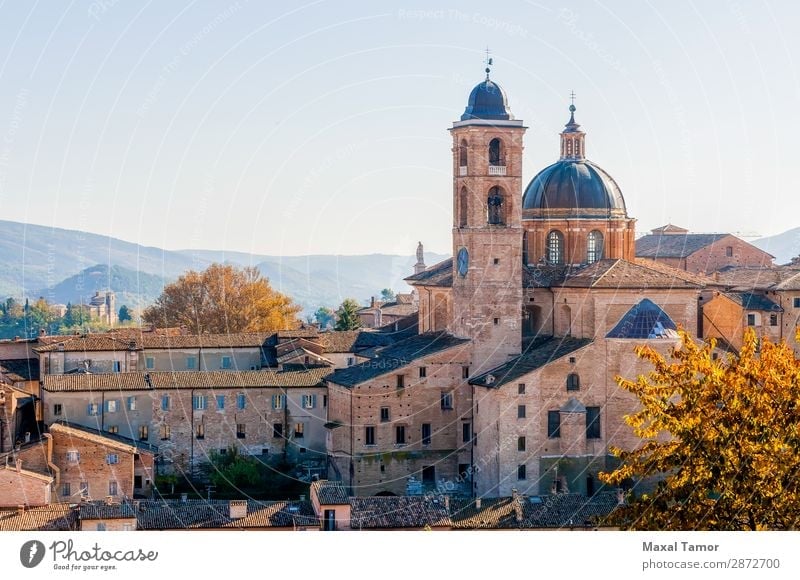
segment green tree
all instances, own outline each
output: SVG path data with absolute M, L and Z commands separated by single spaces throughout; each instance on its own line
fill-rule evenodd
M 384 288 L 381 292 L 381 299 L 384 301 L 389 302 L 394 300 L 396 296 L 394 291 L 390 288 Z
M 618 523 L 624 528 L 650 530 L 734 530 L 795 529 L 800 525 L 800 364 L 786 343 L 774 344 L 765 339 L 759 340 L 751 329 L 747 329 L 740 353 L 718 358 L 713 357 L 714 343 L 697 344 L 683 331 L 680 345 L 673 349 L 668 360 L 648 345 L 636 348 L 637 355 L 653 364 L 655 371 L 632 380 L 617 377 L 620 387 L 638 397 L 642 408 L 625 419 L 643 443 L 633 451 L 612 450 L 623 462 L 614 472 L 599 474 L 606 484 L 620 485 L 629 480 L 645 479 L 658 480 L 653 492 L 631 500 L 629 505 L 617 510 Z
M 349 298 L 343 301 L 336 313 L 336 319 L 335 330 L 339 331 L 354 330 L 361 327 L 361 322 L 357 312 L 361 307 L 355 299 Z
M 208 469 L 210 482 L 217 487 L 218 492 L 235 492 L 244 487 L 250 487 L 259 483 L 262 477 L 262 464 L 253 457 L 242 455 L 236 446 L 230 446 L 224 454 L 215 450 L 211 452 Z
M 317 309 L 312 317 L 321 329 L 332 328 L 336 321 L 336 312 L 331 308 L 323 306 Z
M 118 319 L 120 323 L 132 320 L 132 313 L 130 308 L 126 305 L 122 305 L 119 310 L 118 315 Z

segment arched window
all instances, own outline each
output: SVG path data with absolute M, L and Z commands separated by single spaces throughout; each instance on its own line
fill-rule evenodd
M 487 223 L 493 225 L 505 225 L 505 199 L 502 191 L 499 187 L 495 186 L 490 189 L 487 199 Z
M 489 166 L 504 166 L 505 164 L 504 154 L 502 141 L 498 138 L 493 138 L 489 144 Z
M 459 227 L 466 227 L 468 224 L 468 192 L 466 187 L 462 187 L 459 195 L 458 214 L 458 221 Z
M 552 264 L 564 264 L 564 239 L 563 235 L 560 231 L 554 230 L 547 235 L 547 261 Z
M 566 391 L 578 391 L 580 388 L 580 380 L 579 375 L 575 373 L 572 373 L 567 376 L 566 385 Z
M 588 233 L 587 244 L 587 262 L 590 264 L 602 259 L 604 258 L 603 236 L 601 232 L 595 230 Z
M 461 140 L 459 147 L 459 167 L 467 167 L 468 163 L 468 157 L 467 144 L 466 140 Z

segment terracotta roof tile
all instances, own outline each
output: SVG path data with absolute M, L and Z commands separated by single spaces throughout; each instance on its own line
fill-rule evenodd
M 16 510 L 0 510 L 0 531 L 68 531 L 76 529 L 78 516 L 77 511 L 68 504 L 52 504 L 47 506 L 28 509 L 20 512 Z
M 453 274 L 453 259 L 449 258 L 445 260 L 429 267 L 421 273 L 410 276 L 403 279 L 411 285 L 445 287 L 451 287 Z
M 356 529 L 382 529 L 405 528 L 421 529 L 427 526 L 434 527 L 450 527 L 451 522 L 444 498 L 436 496 L 400 496 L 396 497 L 350 497 L 351 513 L 351 528 Z
M 346 490 L 342 483 L 338 481 L 319 480 L 311 483 L 311 492 L 317 495 L 320 505 L 346 505 L 350 501 Z
M 135 512 L 133 507 L 129 502 L 118 503 L 94 502 L 80 503 L 79 510 L 79 515 L 81 520 L 114 519 L 131 519 L 135 517 Z
M 263 502 L 247 500 L 247 516 L 235 520 L 230 517 L 230 502 L 222 500 L 189 500 L 185 502 L 178 500 L 137 501 L 136 515 L 139 529 L 144 530 L 213 529 L 282 528 L 291 528 L 295 525 L 312 525 L 318 522 L 309 501 L 291 501 Z
M 0 373 L 4 375 L 9 380 L 13 382 L 38 381 L 40 377 L 39 364 L 38 357 L 31 359 L 12 359 L 0 361 Z

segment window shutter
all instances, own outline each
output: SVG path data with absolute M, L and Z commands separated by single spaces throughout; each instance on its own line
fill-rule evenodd
M 316 408 L 317 396 L 315 395 L 311 395 L 311 403 L 310 407 L 312 408 Z

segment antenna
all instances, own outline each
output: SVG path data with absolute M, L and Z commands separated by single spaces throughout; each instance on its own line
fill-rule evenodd
M 490 51 L 488 47 L 488 45 L 486 49 L 485 66 L 486 80 L 489 81 L 489 76 L 491 71 L 490 67 L 491 67 L 493 63 L 493 59 L 488 55 L 490 55 Z

